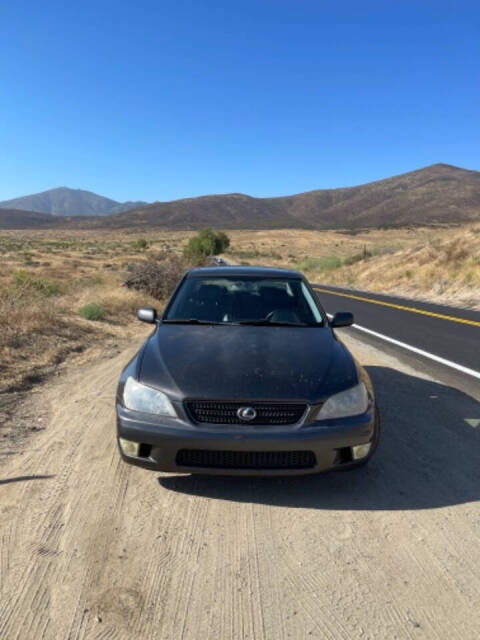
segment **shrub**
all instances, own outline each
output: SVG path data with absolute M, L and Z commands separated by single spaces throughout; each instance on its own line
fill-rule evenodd
M 221 231 L 216 232 L 217 240 L 219 243 L 220 248 L 220 252 L 222 252 L 226 250 L 230 245 L 230 240 L 226 233 L 225 233 Z
M 352 265 L 363 260 L 367 260 L 374 255 L 381 255 L 385 252 L 380 249 L 372 251 L 368 250 L 364 247 L 363 251 L 352 255 L 344 259 L 344 264 L 348 266 Z
M 301 271 L 309 271 L 313 270 L 328 271 L 335 270 L 341 266 L 341 259 L 337 256 L 333 255 L 331 256 L 326 256 L 319 258 L 306 258 L 299 263 L 298 262 L 297 268 Z
M 452 241 L 445 247 L 441 261 L 441 262 L 446 264 L 451 263 L 464 262 L 470 257 L 470 253 L 467 247 L 463 246 L 460 242 L 456 241 Z
M 350 256 L 347 256 L 344 260 L 344 265 L 345 265 L 349 266 L 361 261 L 365 258 L 364 257 L 363 253 L 357 253 Z
M 190 266 L 182 257 L 172 253 L 167 253 L 162 260 L 155 261 L 151 260 L 137 267 L 130 277 L 124 282 L 124 286 L 137 290 L 142 291 L 157 299 L 162 300 L 168 297 L 172 292 L 180 279 Z
M 83 306 L 79 310 L 79 315 L 87 320 L 94 321 L 103 321 L 105 318 L 105 310 L 99 303 L 93 302 Z
M 148 243 L 146 239 L 142 238 L 140 238 L 138 239 L 132 243 L 133 247 L 140 249 L 145 249 L 148 247 Z
M 216 255 L 226 250 L 230 246 L 230 241 L 227 235 L 223 232 L 216 232 L 208 228 L 204 228 L 199 231 L 197 235 L 191 238 L 184 250 L 184 255 L 189 259 L 195 261 L 201 260 L 206 257 Z
M 335 270 L 341 266 L 341 259 L 335 255 L 330 256 L 326 256 L 319 259 L 320 269 L 326 271 Z
M 393 254 L 403 248 L 402 244 L 394 244 L 392 245 L 377 245 L 373 246 L 370 250 L 366 250 L 366 253 L 373 256 L 382 255 Z
M 59 283 L 47 278 L 38 277 L 25 270 L 21 269 L 13 273 L 13 281 L 16 288 L 24 291 L 30 293 L 34 292 L 43 296 L 48 297 L 60 294 L 62 290 L 60 283 Z

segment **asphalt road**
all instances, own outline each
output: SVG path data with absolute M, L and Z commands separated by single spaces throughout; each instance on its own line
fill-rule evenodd
M 480 312 L 408 299 L 326 286 L 321 284 L 313 285 L 319 296 L 321 302 L 327 312 L 332 314 L 338 311 L 352 311 L 355 318 L 355 324 L 393 339 L 480 373 Z M 443 365 L 436 363 L 436 367 L 441 369 Z M 364 331 L 362 339 L 368 336 Z

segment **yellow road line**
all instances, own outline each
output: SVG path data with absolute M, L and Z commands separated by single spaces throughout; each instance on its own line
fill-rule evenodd
M 330 290 L 315 286 L 313 288 L 318 291 L 328 294 L 336 295 L 384 306 L 390 307 L 399 310 L 411 312 L 459 323 L 480 327 L 480 321 L 476 321 L 433 312 L 420 309 L 414 307 L 410 307 L 364 297 Z

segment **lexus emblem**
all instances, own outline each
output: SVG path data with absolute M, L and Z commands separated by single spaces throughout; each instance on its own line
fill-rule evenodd
M 257 414 L 256 410 L 252 407 L 247 407 L 240 407 L 237 411 L 237 415 L 240 420 L 244 421 L 249 422 L 255 419 L 257 415 Z

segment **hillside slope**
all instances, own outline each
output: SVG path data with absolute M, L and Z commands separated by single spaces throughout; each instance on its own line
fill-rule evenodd
M 116 228 L 133 227 L 164 227 L 174 229 L 193 229 L 206 226 L 234 229 L 261 228 L 310 227 L 311 225 L 293 217 L 285 206 L 283 198 L 271 199 L 263 199 L 255 198 L 242 194 L 227 194 L 225 195 L 213 195 L 184 199 L 171 202 L 160 202 L 149 205 L 140 209 L 113 216 L 94 222 L 96 225 Z
M 437 164 L 425 168 L 356 187 L 328 190 L 320 190 L 294 196 L 289 203 L 289 213 L 294 216 L 317 227 L 332 228 L 343 226 L 347 228 L 393 226 L 409 224 L 422 224 L 464 222 L 480 219 L 480 172 L 468 170 L 444 164 Z
M 139 209 L 102 219 L 98 224 L 117 228 L 133 226 L 137 227 L 194 228 L 212 226 L 228 229 L 309 228 L 325 229 L 346 228 L 350 229 L 408 225 L 469 222 L 480 219 L 480 172 L 463 169 L 443 164 L 437 164 L 429 167 L 390 178 L 354 187 L 313 191 L 291 196 L 272 198 L 255 198 L 240 194 L 214 195 L 168 202 L 158 202 Z
M 15 209 L 0 208 L 0 229 L 16 229 L 39 228 L 49 228 L 58 226 L 60 219 L 48 214 L 31 211 L 26 211 Z
M 88 191 L 64 187 L 60 187 L 39 193 L 0 202 L 0 209 L 14 209 L 51 214 L 55 216 L 99 216 L 115 214 L 145 205 L 145 202 L 129 202 L 121 203 Z

